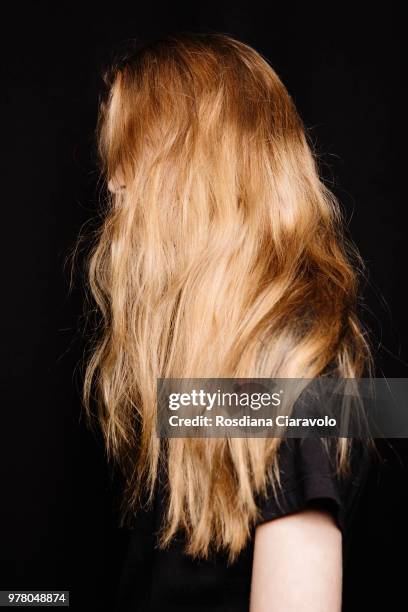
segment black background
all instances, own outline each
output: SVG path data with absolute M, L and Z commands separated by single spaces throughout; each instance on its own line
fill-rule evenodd
M 95 218 L 100 193 L 94 147 L 94 134 L 102 67 L 122 41 L 137 36 L 148 39 L 171 31 L 209 29 L 222 31 L 248 42 L 269 59 L 292 95 L 319 154 L 322 176 L 343 203 L 351 234 L 370 270 L 364 317 L 371 330 L 379 375 L 407 377 L 406 259 L 405 180 L 403 122 L 402 18 L 391 3 L 362 10 L 328 3 L 321 10 L 292 6 L 281 12 L 271 1 L 268 10 L 253 2 L 224 4 L 192 3 L 183 7 L 168 3 L 134 4 L 125 5 L 53 4 L 10 5 L 2 27 L 3 90 L 2 141 L 4 150 L 1 213 L 3 313 L 2 319 L 3 379 L 0 444 L 1 495 L 0 587 L 19 589 L 70 589 L 73 609 L 110 610 L 125 540 L 117 525 L 111 484 L 101 441 L 85 427 L 79 398 L 81 379 L 80 364 L 87 341 L 83 329 L 84 295 L 80 270 L 74 277 L 73 289 L 69 292 L 70 270 L 67 260 L 80 233 L 86 234 Z M 405 591 L 407 542 L 407 442 L 382 443 L 383 464 L 372 473 L 355 525 L 352 555 L 345 578 L 345 610 L 405 609 L 407 602 Z

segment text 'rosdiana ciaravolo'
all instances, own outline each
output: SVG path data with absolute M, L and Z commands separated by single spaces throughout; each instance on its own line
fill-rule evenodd
M 168 418 L 168 424 L 172 427 L 187 427 L 200 428 L 215 427 L 285 427 L 334 427 L 338 424 L 336 419 L 326 415 L 319 417 L 295 417 L 285 414 L 277 414 L 260 417 L 253 413 L 241 414 L 245 411 L 256 411 L 270 407 L 276 410 L 282 403 L 283 390 L 272 393 L 235 393 L 218 391 L 210 393 L 201 389 L 191 391 L 187 393 L 169 393 L 168 398 L 168 409 L 174 413 L 180 409 L 188 409 L 188 416 L 181 416 L 172 413 Z M 235 408 L 240 412 L 239 416 L 230 416 L 222 413 L 225 409 L 229 410 Z M 214 414 L 218 409 L 222 414 Z

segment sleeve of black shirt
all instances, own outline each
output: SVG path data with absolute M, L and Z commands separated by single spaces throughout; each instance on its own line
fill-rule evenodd
M 315 507 L 327 510 L 332 514 L 343 535 L 347 535 L 358 499 L 365 482 L 370 464 L 370 452 L 366 441 L 351 440 L 349 467 L 349 473 L 340 477 L 336 472 L 335 457 L 336 439 L 324 440 L 315 436 L 306 438 L 289 438 L 282 440 L 279 449 L 279 462 L 281 486 L 277 486 L 275 492 L 269 487 L 267 496 L 261 499 L 258 504 L 260 512 L 257 525 L 308 508 Z

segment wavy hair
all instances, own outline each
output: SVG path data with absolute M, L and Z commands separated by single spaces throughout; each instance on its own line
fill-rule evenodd
M 275 377 L 313 378 L 322 375 L 331 363 L 339 377 L 360 377 L 369 361 L 369 346 L 357 316 L 359 255 L 346 237 L 338 201 L 321 180 L 301 119 L 287 90 L 268 62 L 255 49 L 226 35 L 213 33 L 173 35 L 134 49 L 106 73 L 107 93 L 101 103 L 98 125 L 99 152 L 104 174 L 112 190 L 87 266 L 90 289 L 102 316 L 103 325 L 93 344 L 84 380 L 84 403 L 89 413 L 94 399 L 109 455 L 118 463 L 126 479 L 124 513 L 134 513 L 145 493 L 151 501 L 162 465 L 165 470 L 168 494 L 160 545 L 166 546 L 180 529 L 185 533 L 188 554 L 206 557 L 211 547 L 227 550 L 232 560 L 245 545 L 257 518 L 257 498 L 279 480 L 278 439 L 159 439 L 156 435 L 156 378 Z M 347 440 L 338 440 L 339 471 L 347 464 Z

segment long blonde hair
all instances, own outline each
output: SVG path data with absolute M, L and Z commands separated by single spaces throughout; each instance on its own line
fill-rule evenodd
M 341 214 L 336 199 L 319 178 L 316 163 L 294 103 L 276 73 L 262 56 L 249 46 L 222 34 L 183 35 L 169 37 L 134 50 L 107 74 L 108 94 L 101 105 L 98 127 L 99 151 L 107 181 L 117 181 L 88 262 L 90 290 L 103 316 L 103 326 L 93 346 L 85 375 L 84 402 L 90 414 L 94 393 L 109 456 L 117 461 L 126 478 L 125 507 L 132 515 L 145 492 L 151 500 L 162 460 L 168 485 L 167 507 L 160 545 L 167 545 L 179 529 L 185 532 L 188 554 L 206 556 L 211 547 L 227 550 L 232 560 L 246 544 L 257 516 L 257 500 L 278 477 L 278 439 L 159 439 L 156 435 L 156 378 L 275 377 L 315 378 L 333 363 L 339 376 L 351 378 L 360 376 L 369 360 L 369 347 L 356 314 L 359 255 L 343 235 Z M 347 463 L 346 440 L 339 440 L 340 467 Z

